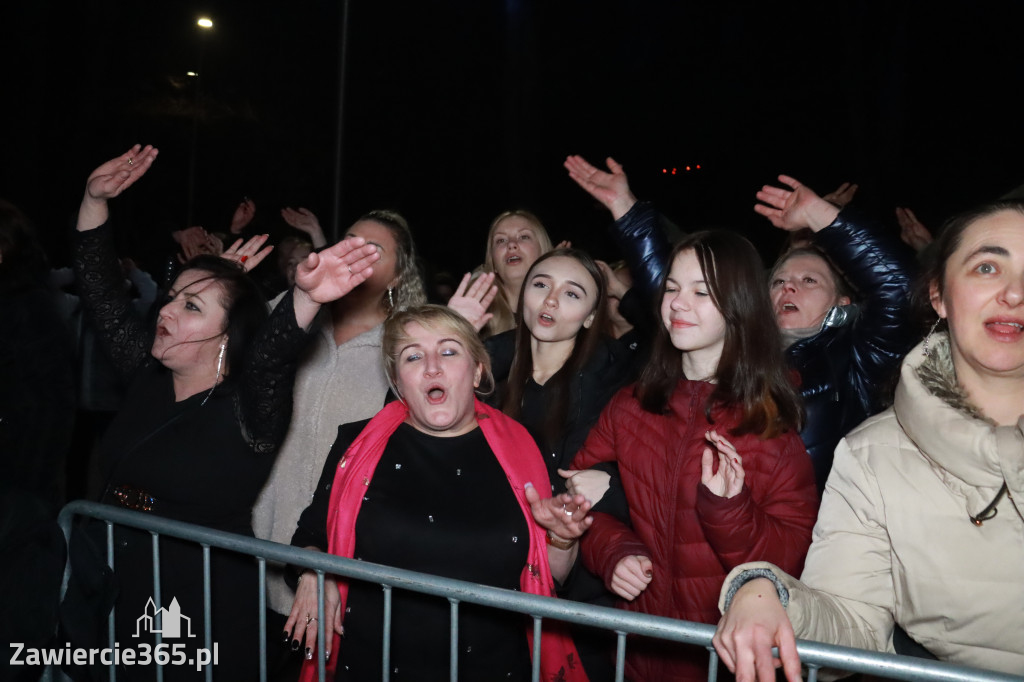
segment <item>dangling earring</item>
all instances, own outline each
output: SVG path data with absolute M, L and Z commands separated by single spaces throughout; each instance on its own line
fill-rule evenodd
M 928 357 L 933 349 L 930 344 L 932 338 L 938 326 L 942 320 L 942 318 L 937 318 L 933 324 L 923 342 L 923 351 L 925 356 Z
M 387 296 L 388 300 L 389 308 L 393 310 L 395 306 L 393 296 L 393 288 L 388 286 L 387 292 Z
M 219 384 L 220 382 L 223 363 L 226 350 L 226 345 L 227 341 L 225 340 L 221 345 L 218 358 L 216 375 L 214 384 L 204 398 L 200 404 L 200 406 L 204 406 Z
M 215 385 L 220 382 L 222 367 L 225 354 L 226 350 L 226 341 L 221 344 L 218 360 L 215 381 Z

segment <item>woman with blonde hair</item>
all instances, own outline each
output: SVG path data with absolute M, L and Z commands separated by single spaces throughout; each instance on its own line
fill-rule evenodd
M 552 242 L 541 221 L 531 212 L 519 209 L 506 211 L 498 215 L 491 224 L 488 234 L 486 255 L 482 271 L 486 273 L 494 273 L 494 283 L 498 289 L 498 293 L 488 311 L 493 316 L 481 332 L 485 337 L 513 329 L 515 325 L 515 315 L 521 288 L 526 274 L 539 257 L 552 250 Z

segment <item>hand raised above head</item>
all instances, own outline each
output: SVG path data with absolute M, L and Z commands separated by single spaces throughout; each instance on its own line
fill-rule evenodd
M 143 146 L 136 144 L 126 152 L 104 163 L 90 173 L 86 187 L 86 198 L 104 201 L 118 196 L 146 173 L 158 154 L 158 150 L 151 145 Z
M 609 156 L 606 161 L 609 172 L 600 170 L 578 155 L 569 155 L 563 165 L 568 171 L 571 179 L 612 212 L 613 218 L 617 220 L 628 212 L 637 201 L 630 190 L 627 177 L 622 166 Z
M 778 175 L 778 181 L 789 189 L 765 185 L 755 196 L 761 203 L 755 205 L 754 210 L 767 218 L 774 226 L 787 231 L 793 231 L 809 228 L 816 232 L 832 223 L 840 211 L 837 207 L 818 196 L 814 191 L 787 175 Z
M 360 237 L 350 237 L 323 251 L 310 253 L 304 261 L 299 264 L 296 270 L 295 283 L 296 289 L 305 293 L 313 303 L 322 304 L 339 299 L 371 276 L 373 272 L 372 265 L 381 258 L 377 248 Z
M 252 199 L 245 197 L 235 210 L 233 214 L 230 226 L 230 234 L 240 234 L 244 229 L 252 220 L 255 214 L 256 206 Z
M 255 236 L 247 240 L 238 239 L 226 250 L 220 255 L 224 258 L 240 263 L 247 272 L 259 265 L 274 248 L 274 245 L 263 246 L 268 239 L 270 235 L 264 234 Z
M 471 282 L 472 274 L 467 272 L 463 277 L 457 289 L 447 303 L 448 307 L 459 313 L 471 323 L 478 333 L 493 318 L 493 314 L 487 311 L 497 294 L 499 288 L 494 283 L 496 275 L 492 273 L 484 273 Z

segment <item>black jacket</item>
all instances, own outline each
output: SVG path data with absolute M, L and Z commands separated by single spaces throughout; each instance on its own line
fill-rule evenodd
M 868 417 L 886 408 L 890 402 L 889 389 L 902 359 L 917 340 L 911 318 L 910 287 L 916 267 L 913 255 L 895 236 L 884 233 L 880 225 L 864 220 L 848 209 L 842 211 L 832 224 L 815 234 L 814 244 L 825 253 L 856 291 L 857 315 L 838 308 L 830 312 L 821 331 L 813 336 L 793 343 L 786 351 L 787 362 L 800 373 L 806 423 L 800 435 L 813 459 L 819 490 L 823 489 L 838 442 L 851 430 Z

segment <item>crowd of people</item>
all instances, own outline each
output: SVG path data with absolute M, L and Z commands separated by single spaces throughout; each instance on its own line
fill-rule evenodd
M 739 681 L 801 678 L 796 638 L 910 654 L 1014 673 L 1024 672 L 1021 563 L 1024 549 L 1024 203 L 1000 200 L 952 218 L 932 236 L 909 208 L 895 209 L 899 232 L 857 209 L 855 184 L 821 195 L 786 174 L 757 192 L 755 211 L 784 233 L 785 246 L 772 265 L 735 229 L 676 228 L 652 203 L 633 196 L 624 168 L 609 157 L 603 169 L 576 155 L 564 161 L 568 177 L 610 212 L 609 233 L 617 251 L 608 261 L 552 237 L 535 213 L 519 209 L 498 213 L 486 234 L 480 267 L 439 293 L 424 284 L 413 231 L 403 216 L 387 209 L 366 212 L 332 245 L 311 210 L 283 208 L 280 217 L 294 231 L 284 240 L 250 232 L 256 204 L 245 198 L 222 233 L 193 226 L 175 233 L 164 270 L 147 279 L 117 252 L 109 206 L 157 163 L 158 149 L 136 145 L 90 173 L 71 240 L 74 274 L 58 281 L 22 212 L 0 202 L 0 302 L 11 326 L 1 345 L 0 450 L 6 454 L 0 547 L 47 565 L 35 544 L 68 494 L 59 472 L 74 440 L 74 416 L 89 374 L 113 389 L 87 449 L 95 455 L 95 480 L 85 495 L 112 505 L 331 554 L 513 590 L 718 625 L 714 646 Z M 380 678 L 384 596 L 376 586 L 327 577 L 320 624 L 316 573 L 271 563 L 266 579 L 270 675 L 275 681 L 313 680 L 319 653 L 336 681 Z M 540 635 L 542 680 L 611 680 L 616 642 L 608 633 L 546 620 L 541 631 L 519 615 L 470 606 L 460 614 L 458 667 L 463 679 L 529 680 L 533 639 Z M 219 643 L 218 679 L 256 679 L 259 631 L 257 565 L 244 555 L 212 552 L 212 638 Z M 404 592 L 394 596 L 390 645 L 391 679 L 449 679 L 450 652 L 446 601 Z M 119 527 L 114 544 L 117 640 L 127 641 L 153 590 L 150 533 Z M 708 656 L 692 648 L 637 637 L 626 649 L 627 680 L 706 680 Z M 191 543 L 163 540 L 160 553 L 161 591 L 195 614 L 203 605 L 203 552 Z M 103 546 L 105 525 L 84 525 L 78 542 Z M 152 666 L 119 670 L 124 679 L 153 679 Z M 165 679 L 191 679 L 201 674 L 180 666 L 164 670 Z M 64 606 L 80 634 L 83 608 Z M 32 635 L 46 642 L 46 621 Z

